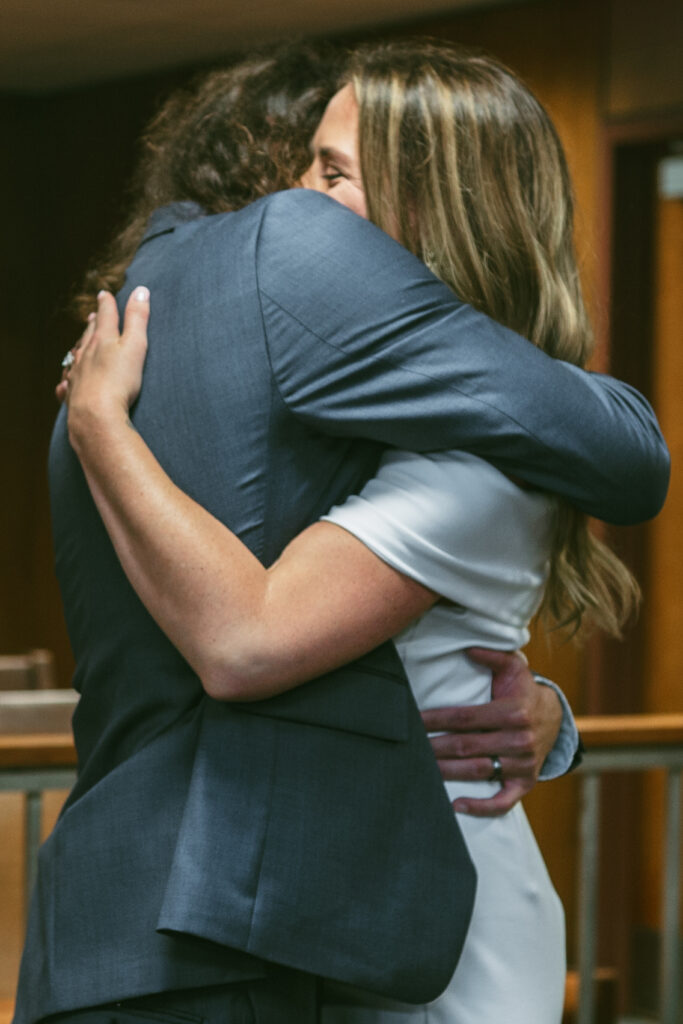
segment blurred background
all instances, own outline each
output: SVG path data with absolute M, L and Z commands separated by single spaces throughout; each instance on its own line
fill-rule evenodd
M 507 63 L 524 78 L 551 112 L 567 151 L 578 200 L 577 241 L 585 287 L 600 342 L 595 365 L 637 385 L 654 403 L 672 452 L 673 472 L 668 506 L 653 524 L 612 534 L 617 547 L 639 576 L 645 595 L 644 611 L 621 645 L 594 640 L 581 649 L 536 639 L 529 654 L 533 666 L 561 683 L 579 715 L 682 712 L 680 670 L 683 663 L 683 488 L 679 456 L 683 447 L 681 322 L 683 317 L 683 6 L 679 0 L 514 0 L 362 0 L 253 0 L 249 5 L 231 0 L 89 0 L 3 0 L 0 40 L 0 186 L 3 196 L 0 344 L 2 353 L 0 551 L 0 654 L 16 654 L 38 648 L 53 652 L 52 685 L 68 689 L 73 666 L 53 572 L 45 465 L 61 358 L 81 331 L 67 313 L 68 302 L 89 263 L 122 220 L 139 132 L 171 89 L 188 81 L 199 70 L 231 61 L 244 47 L 289 35 L 325 36 L 351 43 L 370 38 L 427 35 L 484 49 Z M 664 788 L 658 775 L 620 776 L 603 782 L 599 959 L 616 977 L 614 1000 L 620 1014 L 654 1013 L 661 925 Z M 570 954 L 577 956 L 576 890 L 579 792 L 576 777 L 538 787 L 526 803 L 556 886 L 568 909 Z M 13 995 L 23 926 L 24 796 L 0 792 L 0 1000 Z M 49 830 L 64 794 L 47 794 L 42 812 L 42 832 Z

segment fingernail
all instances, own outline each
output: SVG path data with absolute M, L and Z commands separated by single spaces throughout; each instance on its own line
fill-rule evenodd
M 135 297 L 137 301 L 144 302 L 149 299 L 149 291 L 147 287 L 142 286 L 135 289 Z
M 87 317 L 87 322 L 91 322 L 96 319 L 97 314 L 94 312 L 90 312 Z
M 97 295 L 98 300 L 102 298 L 106 293 L 107 292 L 103 289 L 99 291 Z

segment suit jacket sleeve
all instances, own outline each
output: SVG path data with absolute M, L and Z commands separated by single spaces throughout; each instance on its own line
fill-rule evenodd
M 276 383 L 288 408 L 318 430 L 338 436 L 357 436 L 416 451 L 462 448 L 486 458 L 507 473 L 521 477 L 533 485 L 561 494 L 589 514 L 613 523 L 634 523 L 655 515 L 663 503 L 668 483 L 669 457 L 653 412 L 644 398 L 627 384 L 551 359 L 526 340 L 463 303 L 418 260 L 374 226 L 324 196 L 303 189 L 274 196 L 265 202 L 256 251 L 256 271 L 266 339 Z

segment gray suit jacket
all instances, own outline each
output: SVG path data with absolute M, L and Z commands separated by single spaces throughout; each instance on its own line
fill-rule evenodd
M 121 571 L 68 442 L 63 412 L 55 427 L 50 462 L 57 567 L 77 666 L 74 684 L 82 695 L 74 720 L 80 776 L 54 831 L 42 849 L 19 987 L 16 1023 L 29 1024 L 48 1014 L 151 992 L 258 977 L 267 959 L 417 1002 L 435 997 L 450 979 L 464 939 L 476 881 L 400 665 L 390 642 L 358 662 L 271 701 L 233 706 L 206 698 L 199 681 L 142 607 Z M 601 518 L 628 522 L 655 514 L 666 489 L 668 457 L 650 408 L 627 386 L 555 362 L 456 299 L 419 262 L 372 226 L 323 196 L 301 191 L 271 196 L 236 214 L 205 217 L 190 203 L 157 212 L 128 275 L 128 287 L 146 283 L 153 293 L 149 356 L 134 423 L 176 483 L 236 532 L 265 564 L 272 562 L 290 538 L 369 477 L 384 444 L 421 450 L 464 446 L 537 485 L 558 490 Z

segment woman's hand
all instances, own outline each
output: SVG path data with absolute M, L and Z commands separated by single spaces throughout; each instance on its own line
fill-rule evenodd
M 73 352 L 74 362 L 65 371 L 56 392 L 58 398 L 69 406 L 68 420 L 70 439 L 76 450 L 83 435 L 90 433 L 93 423 L 110 417 L 127 418 L 129 409 L 140 393 L 143 369 L 147 350 L 147 326 L 149 315 L 149 292 L 147 288 L 139 287 L 133 290 L 125 309 L 123 331 L 119 331 L 118 310 L 113 295 L 102 291 L 98 297 L 98 311 L 89 320 L 88 326 Z

